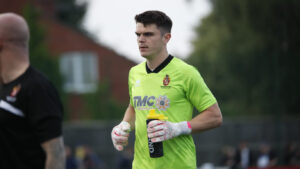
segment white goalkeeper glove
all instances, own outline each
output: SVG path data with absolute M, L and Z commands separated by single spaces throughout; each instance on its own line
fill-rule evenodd
M 151 140 L 153 142 L 160 142 L 166 140 L 171 139 L 180 135 L 186 134 L 186 135 L 191 133 L 192 130 L 189 122 L 187 121 L 183 121 L 178 123 L 174 123 L 167 121 L 154 120 L 148 123 L 147 133 L 148 131 L 148 136 Z
M 123 120 L 120 124 L 114 127 L 111 133 L 111 136 L 114 147 L 119 151 L 122 151 L 124 148 L 128 143 L 128 139 L 130 130 L 130 124 L 128 122 L 124 121 Z

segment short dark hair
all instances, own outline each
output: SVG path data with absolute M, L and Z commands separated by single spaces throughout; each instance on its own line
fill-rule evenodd
M 149 10 L 151 11 L 146 11 L 140 14 L 137 14 L 135 17 L 136 24 L 137 23 L 141 23 L 145 25 L 143 26 L 146 26 L 150 24 L 156 24 L 156 26 L 160 29 L 164 29 L 160 31 L 162 32 L 160 33 L 166 33 L 166 32 L 170 33 L 171 31 L 172 25 L 172 21 L 169 16 L 168 16 L 164 13 L 160 11 L 154 10 Z

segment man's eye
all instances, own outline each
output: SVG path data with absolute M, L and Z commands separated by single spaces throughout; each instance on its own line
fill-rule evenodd
M 152 36 L 154 34 L 152 33 L 145 33 L 144 36 Z

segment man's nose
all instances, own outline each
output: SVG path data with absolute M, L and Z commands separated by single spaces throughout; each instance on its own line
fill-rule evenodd
M 145 40 L 145 36 L 141 35 L 138 37 L 138 41 L 140 42 L 144 42 Z

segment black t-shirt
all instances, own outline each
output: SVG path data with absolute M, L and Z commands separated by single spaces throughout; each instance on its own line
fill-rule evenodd
M 26 71 L 26 72 L 15 80 L 7 84 L 2 85 L 0 88 L 0 169 L 44 169 L 46 156 L 41 146 L 42 143 L 48 140 L 62 135 L 62 105 L 56 90 L 47 78 L 30 66 Z

